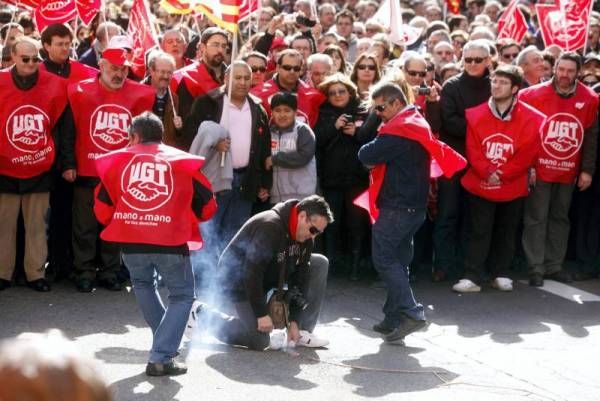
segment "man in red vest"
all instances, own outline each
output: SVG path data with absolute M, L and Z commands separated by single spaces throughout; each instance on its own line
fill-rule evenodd
M 77 289 L 81 292 L 91 292 L 94 288 L 96 273 L 96 246 L 99 228 L 92 209 L 93 197 L 93 189 L 99 181 L 94 160 L 105 153 L 125 147 L 128 141 L 128 132 L 132 116 L 152 109 L 155 96 L 153 88 L 126 79 L 130 63 L 127 50 L 119 48 L 108 48 L 103 53 L 99 63 L 100 73 L 98 77 L 71 84 L 68 88 L 68 95 L 76 132 L 65 136 L 62 142 L 62 160 L 63 178 L 70 182 L 75 182 L 73 205 L 73 244 L 74 267 L 77 277 Z M 117 245 L 101 241 L 101 252 L 102 266 L 98 275 L 101 285 L 111 290 L 121 290 L 121 285 L 116 277 L 120 267 L 119 251 Z
M 0 97 L 3 101 L 0 107 L 0 119 L 3 123 L 0 138 L 0 250 L 0 291 L 10 286 L 15 264 L 16 250 L 17 220 L 21 209 L 25 228 L 25 251 L 24 268 L 30 286 L 37 291 L 49 291 L 50 287 L 45 279 L 44 265 L 47 257 L 46 230 L 45 218 L 49 207 L 49 191 L 51 187 L 51 170 L 56 156 L 56 147 L 52 131 L 63 113 L 67 103 L 67 85 L 66 81 L 39 69 L 38 43 L 27 37 L 18 37 L 12 49 L 12 57 L 15 63 L 11 69 L 0 72 Z
M 291 49 L 287 49 L 279 53 L 277 60 L 277 73 L 272 79 L 259 86 L 255 87 L 251 90 L 252 94 L 260 98 L 263 106 L 269 115 L 271 114 L 270 104 L 270 100 L 273 95 L 279 92 L 291 92 L 297 95 L 298 101 L 297 119 L 308 124 L 313 128 L 317 121 L 320 106 L 325 100 L 325 96 L 319 91 L 311 87 L 300 79 L 303 61 L 301 54 L 297 50 Z
M 534 108 L 515 99 L 523 81 L 523 74 L 520 67 L 504 63 L 493 72 L 491 80 L 491 97 L 488 102 L 466 110 L 467 131 L 466 152 L 470 167 L 460 181 L 467 192 L 468 215 L 465 248 L 465 277 L 452 287 L 454 291 L 464 293 L 481 291 L 480 283 L 486 266 L 490 267 L 491 286 L 503 292 L 513 290 L 512 281 L 506 274 L 514 256 L 517 231 L 521 220 L 524 200 L 528 195 L 528 173 L 535 163 L 539 147 L 539 131 L 546 117 Z
M 215 213 L 216 205 L 210 184 L 200 171 L 204 162 L 203 158 L 189 154 L 161 143 L 163 135 L 163 125 L 159 118 L 150 112 L 145 112 L 133 119 L 130 130 L 129 147 L 99 157 L 96 161 L 97 172 L 101 182 L 96 191 L 94 210 L 98 219 L 105 227 L 101 234 L 103 239 L 120 245 L 124 262 L 129 271 L 135 294 L 146 321 L 152 330 L 153 340 L 146 372 L 150 376 L 178 375 L 186 373 L 187 369 L 184 364 L 174 361 L 194 299 L 194 278 L 189 256 L 189 249 L 198 249 L 202 246 L 198 223 L 209 219 Z M 158 293 L 155 277 L 157 273 L 162 277 L 169 291 L 169 303 L 166 310 Z
M 194 99 L 222 85 L 225 68 L 224 60 L 229 47 L 228 37 L 226 31 L 216 27 L 212 27 L 203 31 L 200 41 L 199 47 L 202 57 L 201 61 L 195 63 L 176 71 L 173 76 L 171 84 L 171 90 L 176 93 L 179 99 L 179 105 L 178 114 L 184 121 L 191 109 Z
M 564 52 L 559 57 L 555 65 L 555 74 L 552 80 L 526 89 L 520 92 L 519 98 L 545 114 L 547 118 L 541 132 L 541 145 L 536 166 L 536 185 L 525 204 L 524 218 L 523 246 L 529 269 L 529 285 L 542 287 L 544 276 L 561 282 L 571 282 L 571 276 L 562 266 L 566 252 L 570 226 L 569 221 L 569 210 L 574 186 L 584 192 L 591 184 L 596 165 L 598 126 L 598 94 L 576 80 L 581 68 L 581 58 L 576 52 Z

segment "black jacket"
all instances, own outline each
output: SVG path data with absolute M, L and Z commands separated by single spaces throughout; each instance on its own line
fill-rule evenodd
M 229 244 L 220 257 L 218 267 L 220 284 L 226 297 L 234 302 L 249 302 L 257 318 L 267 315 L 266 295 L 271 288 L 277 288 L 280 270 L 285 266 L 286 270 L 286 281 L 290 289 L 295 286 L 302 287 L 309 277 L 308 268 L 313 247 L 312 238 L 300 244 L 290 237 L 289 220 L 291 209 L 298 201 L 293 199 L 276 205 L 271 209 L 253 216 L 242 227 Z M 294 321 L 298 312 L 292 304 L 290 311 L 290 319 Z
M 491 95 L 489 73 L 487 72 L 481 77 L 473 77 L 464 72 L 456 76 L 451 78 L 444 84 L 441 95 L 440 101 L 442 124 L 440 131 L 440 139 L 465 156 L 466 126 L 465 110 L 478 105 L 488 100 Z
M 376 127 L 367 127 L 364 123 L 367 117 L 367 110 L 361 106 L 358 99 L 351 99 L 346 108 L 337 108 L 327 102 L 321 106 L 318 120 L 315 126 L 315 132 L 317 143 L 317 149 L 316 153 L 318 177 L 322 188 L 339 188 L 366 187 L 368 183 L 368 171 L 358 159 L 358 151 L 363 144 L 376 135 Z M 359 122 L 360 127 L 357 128 L 354 136 L 344 135 L 343 130 L 335 128 L 335 123 L 341 114 L 349 114 L 353 116 L 355 123 Z M 359 132 L 364 129 L 372 131 L 370 135 Z
M 260 100 L 252 95 L 247 95 L 252 119 L 252 136 L 248 169 L 242 185 L 242 190 L 245 199 L 251 202 L 255 201 L 260 188 L 271 189 L 272 185 L 272 170 L 266 170 L 265 161 L 271 154 L 271 140 L 267 114 L 261 105 Z M 197 98 L 193 103 L 191 112 L 185 120 L 183 128 L 183 137 L 181 141 L 185 144 L 185 149 L 189 149 L 195 137 L 199 127 L 203 121 L 212 121 L 219 123 L 221 119 L 225 92 L 223 86 Z

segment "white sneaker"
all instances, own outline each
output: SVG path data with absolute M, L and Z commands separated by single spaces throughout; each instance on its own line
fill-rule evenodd
M 328 340 L 320 338 L 315 335 L 314 334 L 304 330 L 300 330 L 300 337 L 296 345 L 297 346 L 312 348 L 316 348 L 325 347 L 329 344 Z
M 206 305 L 198 301 L 194 301 L 189 316 L 184 333 L 185 337 L 191 340 L 193 337 L 195 331 L 198 326 L 198 319 L 203 307 Z
M 511 279 L 503 277 L 497 277 L 492 281 L 491 286 L 496 289 L 500 291 L 512 291 L 513 289 L 513 282 Z
M 475 283 L 468 279 L 460 279 L 458 283 L 455 284 L 452 288 L 452 290 L 461 293 L 479 292 L 481 291 L 481 287 L 475 284 Z

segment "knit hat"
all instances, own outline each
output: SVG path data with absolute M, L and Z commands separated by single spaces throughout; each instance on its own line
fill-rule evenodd
M 295 94 L 288 92 L 278 92 L 271 98 L 270 105 L 271 109 L 272 109 L 278 106 L 283 105 L 287 106 L 294 110 L 297 110 L 297 97 Z

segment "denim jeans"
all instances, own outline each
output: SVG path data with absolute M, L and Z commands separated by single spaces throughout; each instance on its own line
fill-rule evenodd
M 189 256 L 178 254 L 131 254 L 123 253 L 123 260 L 129 271 L 135 295 L 146 321 L 152 330 L 153 336 L 152 348 L 150 352 L 149 362 L 156 363 L 167 363 L 175 357 L 183 335 L 194 299 L 194 279 Z M 168 304 L 166 309 L 157 290 L 157 273 L 161 276 L 168 290 Z
M 387 288 L 387 297 L 383 309 L 386 325 L 396 327 L 400 325 L 404 315 L 416 320 L 424 320 L 425 318 L 423 306 L 416 301 L 409 283 L 409 266 L 413 257 L 413 237 L 425 219 L 425 209 L 391 209 L 381 208 L 379 216 L 372 229 L 372 249 L 374 266 Z

